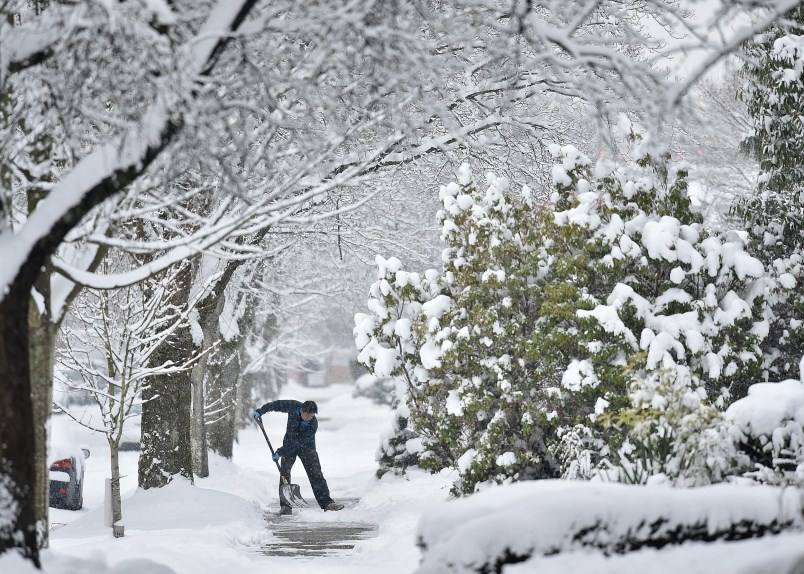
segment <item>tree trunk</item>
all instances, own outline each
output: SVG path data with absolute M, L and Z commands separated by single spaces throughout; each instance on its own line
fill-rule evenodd
M 205 414 L 205 400 L 204 377 L 206 370 L 206 355 L 193 368 L 191 372 L 192 398 L 191 427 L 191 444 L 192 462 L 195 475 L 202 478 L 209 477 L 209 469 L 207 447 L 208 449 Z
M 142 433 L 138 480 L 139 486 L 145 489 L 162 487 L 171 482 L 174 476 L 179 475 L 192 480 L 192 456 L 190 442 L 190 430 L 192 387 L 190 372 L 186 370 L 181 372 L 153 376 L 143 392 Z M 168 344 L 163 345 L 153 356 L 154 365 L 170 361 L 181 364 L 193 351 L 192 339 L 189 328 L 182 327 Z
M 203 335 L 203 348 L 205 354 L 193 370 L 194 399 L 193 404 L 193 457 L 197 476 L 207 477 L 209 473 L 208 462 L 208 447 L 230 459 L 232 455 L 234 437 L 224 438 L 218 437 L 213 447 L 211 443 L 210 430 L 207 423 L 206 410 L 208 404 L 214 403 L 211 409 L 215 414 L 211 417 L 214 422 L 212 426 L 217 431 L 219 427 L 217 418 L 221 416 L 227 417 L 234 406 L 225 411 L 219 410 L 229 405 L 218 404 L 220 393 L 215 389 L 215 397 L 208 397 L 211 385 L 215 386 L 220 373 L 216 364 L 220 356 L 227 356 L 228 351 L 223 349 L 228 346 L 225 342 L 211 356 L 208 352 L 221 338 L 219 322 L 226 303 L 226 289 L 238 268 L 242 265 L 243 261 L 232 261 L 227 263 L 223 273 L 217 282 L 215 291 L 211 293 L 198 305 L 199 321 Z M 223 446 L 227 440 L 231 443 L 228 447 Z M 231 419 L 233 425 L 235 419 L 233 413 Z
M 218 287 L 217 293 L 211 293 L 198 305 L 199 322 L 202 332 L 202 350 L 204 354 L 192 370 L 193 397 L 192 418 L 192 432 L 191 436 L 194 471 L 196 476 L 203 477 L 209 476 L 208 452 L 208 438 L 205 411 L 206 407 L 206 384 L 209 355 L 208 351 L 216 341 L 219 335 L 218 322 L 222 307 L 221 303 L 224 299 L 222 294 L 225 288 L 225 285 Z
M 109 439 L 108 442 L 110 448 L 111 458 L 111 492 L 112 514 L 112 524 L 115 524 L 122 519 L 122 508 L 120 482 L 119 453 L 119 440 Z
M 0 302 L 0 380 L 4 386 L 0 396 L 0 518 L 0 554 L 12 548 L 17 548 L 39 568 L 40 564 L 37 537 L 37 523 L 32 484 L 36 484 L 37 475 L 32 454 L 36 449 L 30 379 L 28 311 L 30 296 L 30 291 L 33 281 L 31 273 L 27 282 L 24 276 L 13 283 L 9 291 Z
M 28 310 L 31 390 L 35 435 L 34 465 L 37 476 L 34 486 L 34 498 L 36 519 L 42 526 L 40 533 L 40 547 L 45 548 L 49 546 L 49 471 L 47 458 L 48 432 L 48 425 L 53 399 L 53 381 L 55 349 L 59 325 L 53 321 L 53 315 L 50 307 L 51 295 L 50 280 L 52 273 L 49 262 L 38 276 L 34 288 L 35 292 L 41 295 L 44 307 L 40 309 L 32 299 Z
M 36 476 L 33 492 L 36 520 L 42 527 L 39 534 L 41 548 L 49 545 L 49 471 L 47 463 L 47 424 L 51 409 L 53 392 L 52 385 L 55 348 L 58 326 L 53 324 L 53 317 L 50 306 L 51 300 L 51 279 L 50 257 L 36 277 L 33 294 L 39 298 L 41 304 L 31 301 L 28 314 L 29 324 L 30 369 L 33 413 L 35 433 L 34 442 L 34 460 Z M 53 161 L 53 139 L 45 132 L 36 136 L 31 152 L 31 159 L 40 169 L 34 170 L 41 173 L 27 191 L 28 213 L 33 213 L 41 201 L 46 197 L 51 186 L 57 179 L 50 166 Z M 41 2 L 36 5 L 37 15 L 47 8 L 47 2 Z M 22 129 L 28 131 L 23 124 Z
M 210 448 L 214 451 L 227 459 L 231 459 L 233 455 L 233 447 L 235 439 L 237 395 L 236 388 L 239 380 L 240 368 L 239 352 L 241 337 L 237 337 L 230 341 L 222 342 L 215 355 L 208 363 L 207 375 L 209 402 L 213 407 L 214 414 L 211 418 L 215 421 L 208 426 L 208 436 Z
M 57 335 L 57 328 L 49 319 L 49 313 L 40 314 L 36 306 L 31 303 L 29 311 L 29 333 L 31 393 L 33 416 L 35 433 L 34 438 L 34 461 L 36 476 L 33 493 L 37 523 L 43 525 L 40 534 L 40 547 L 47 548 L 49 541 L 48 515 L 49 509 L 49 471 L 47 461 L 47 446 L 48 442 L 47 425 L 53 400 L 53 378 L 55 343 Z
M 247 295 L 240 295 L 245 298 L 245 311 L 239 321 L 240 335 L 227 342 L 223 341 L 208 365 L 207 381 L 209 404 L 219 400 L 219 407 L 211 410 L 218 411 L 215 423 L 209 425 L 208 436 L 210 446 L 214 451 L 228 459 L 232 459 L 234 443 L 237 439 L 240 424 L 244 418 L 242 414 L 244 401 L 250 403 L 252 386 L 248 384 L 249 378 L 241 375 L 243 365 L 241 360 L 247 340 L 246 334 L 252 329 L 255 321 L 255 300 Z M 224 301 L 222 297 L 218 307 L 218 317 L 222 313 Z M 253 409 L 246 408 L 246 413 Z
M 191 439 L 192 382 L 191 368 L 183 371 L 152 376 L 142 393 L 143 405 L 141 424 L 142 431 L 138 478 L 139 486 L 145 489 L 162 487 L 170 482 L 176 474 L 192 480 L 193 476 Z M 152 366 L 185 364 L 196 351 L 189 326 L 183 324 L 160 347 L 152 356 L 150 362 Z M 176 286 L 171 303 L 178 308 L 184 308 L 188 304 L 194 266 L 186 262 L 176 279 Z
M 268 401 L 278 398 L 278 391 L 280 386 L 275 366 L 257 371 L 251 369 L 238 377 L 236 399 L 234 427 L 235 431 L 234 439 L 236 442 L 239 429 L 250 423 L 249 414 L 258 406 Z M 257 305 L 254 299 L 249 298 L 246 308 L 241 321 L 241 332 L 245 334 L 241 343 L 241 358 L 246 358 L 245 349 L 249 338 L 254 337 L 263 340 L 267 345 L 278 335 L 278 323 L 276 315 L 272 314 L 258 324 L 256 312 Z M 278 304 L 278 300 L 272 301 Z

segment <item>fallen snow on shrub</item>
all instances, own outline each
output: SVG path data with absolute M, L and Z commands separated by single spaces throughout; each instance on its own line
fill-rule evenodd
M 733 403 L 727 410 L 727 416 L 745 432 L 754 436 L 763 435 L 771 436 L 779 429 L 784 427 L 788 422 L 795 421 L 800 428 L 804 423 L 804 384 L 800 381 L 792 379 L 776 383 L 760 383 L 752 385 L 749 389 L 748 396 Z
M 538 555 L 551 555 L 583 548 L 599 549 L 608 554 L 624 553 L 646 547 L 659 548 L 688 541 L 739 540 L 802 526 L 802 492 L 793 488 L 782 489 L 768 486 L 744 486 L 721 484 L 692 489 L 677 489 L 660 486 L 639 486 L 597 482 L 546 480 L 519 483 L 487 490 L 469 497 L 451 501 L 425 515 L 419 523 L 417 541 L 424 555 L 418 574 L 485 572 L 500 572 L 502 565 L 519 562 Z
M 804 484 L 804 382 L 791 379 L 776 383 L 757 383 L 749 388 L 748 396 L 733 403 L 726 411 L 726 417 L 734 423 L 741 435 L 739 439 L 740 447 L 748 453 L 754 463 L 754 469 L 747 474 L 758 481 L 774 484 Z

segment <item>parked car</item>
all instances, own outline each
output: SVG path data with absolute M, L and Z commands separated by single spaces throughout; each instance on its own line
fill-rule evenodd
M 80 510 L 83 506 L 83 496 L 85 465 L 85 461 L 90 455 L 89 449 L 77 446 L 71 439 L 67 422 L 59 419 L 51 419 L 51 436 L 48 451 L 49 479 L 49 503 L 51 507 L 72 510 Z
M 79 455 L 72 455 L 52 461 L 49 468 L 49 489 L 50 507 L 61 508 L 69 510 L 80 510 L 83 506 L 84 470 L 84 460 L 90 456 L 90 451 L 86 448 L 78 450 Z

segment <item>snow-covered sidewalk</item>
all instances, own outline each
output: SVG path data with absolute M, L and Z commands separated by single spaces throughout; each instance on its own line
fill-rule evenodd
M 422 509 L 446 499 L 450 480 L 418 473 L 410 481 L 391 477 L 379 483 L 373 476 L 377 466 L 374 457 L 380 434 L 390 426 L 391 411 L 364 398 L 353 398 L 351 384 L 312 389 L 288 384 L 279 398 L 312 399 L 319 403 L 319 428 L 316 445 L 334 499 L 361 499 L 357 505 L 337 513 L 319 511 L 301 463 L 294 467 L 293 479 L 313 506 L 292 519 L 308 525 L 318 522 L 350 522 L 376 525 L 376 535 L 356 542 L 355 548 L 334 556 L 281 557 L 264 555 L 263 548 L 282 541 L 272 533 L 264 512 L 278 510 L 277 473 L 264 439 L 255 425 L 242 431 L 231 462 L 210 453 L 210 477 L 196 480 L 194 486 L 179 480 L 161 489 L 146 491 L 136 489 L 137 452 L 121 452 L 124 538 L 114 539 L 109 528 L 103 526 L 103 484 L 109 473 L 109 455 L 104 438 L 79 427 L 73 429 L 75 439 L 93 451 L 87 462 L 84 510 L 75 512 L 51 509 L 51 545 L 41 556 L 47 574 L 85 573 L 196 574 L 224 572 L 259 573 L 311 567 L 319 574 L 349 572 L 412 572 L 420 559 L 413 536 Z M 0 573 L 9 574 L 37 572 L 13 552 L 0 556 Z M 274 446 L 281 444 L 287 417 L 281 414 L 269 414 L 262 419 Z

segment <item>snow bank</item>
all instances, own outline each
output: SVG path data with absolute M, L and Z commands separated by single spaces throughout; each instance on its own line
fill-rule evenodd
M 126 560 L 110 566 L 104 558 L 96 556 L 85 559 L 61 556 L 58 558 L 47 562 L 44 571 L 47 574 L 174 574 L 174 570 L 166 566 L 147 559 L 134 559 Z M 42 574 L 43 570 L 36 569 L 31 562 L 22 558 L 17 552 L 0 555 L 0 572 L 7 574 Z
M 733 403 L 724 414 L 735 426 L 738 431 L 738 447 L 745 450 L 753 463 L 753 469 L 744 475 L 758 481 L 773 484 L 788 484 L 801 486 L 804 482 L 804 382 L 791 379 L 776 383 L 759 383 L 751 386 L 747 396 Z
M 756 436 L 763 435 L 772 436 L 785 426 L 790 421 L 794 421 L 799 427 L 804 426 L 804 384 L 800 381 L 792 379 L 776 383 L 760 383 L 752 385 L 749 389 L 748 396 L 733 403 L 726 411 L 726 416 L 736 424 L 749 436 Z
M 693 489 L 675 489 L 659 486 L 634 486 L 625 484 L 555 480 L 518 483 L 488 490 L 466 498 L 452 501 L 424 515 L 419 525 L 417 539 L 424 556 L 417 574 L 497 571 L 502 564 L 519 562 L 536 555 L 551 555 L 580 548 L 600 549 L 607 553 L 622 553 L 648 546 L 655 548 L 692 540 L 743 539 L 802 525 L 802 493 L 796 489 L 782 489 L 766 486 L 751 487 L 721 484 Z
M 250 517 L 259 519 L 260 512 L 257 504 L 225 492 L 191 485 L 188 481 L 177 479 L 164 487 L 146 490 L 139 489 L 134 495 L 124 501 L 123 523 L 126 528 L 126 532 L 168 529 L 198 528 L 226 525 L 233 522 L 239 522 Z M 88 530 L 94 527 L 98 528 L 105 534 L 110 534 L 110 529 L 103 526 L 102 508 L 90 513 L 84 518 L 58 530 L 58 539 L 70 538 L 74 534 L 84 537 Z
M 777 536 L 734 542 L 692 543 L 658 550 L 650 548 L 622 555 L 603 555 L 593 552 L 564 553 L 552 556 L 535 556 L 525 562 L 506 566 L 503 574 L 728 574 L 800 574 L 804 569 L 800 544 L 801 534 L 782 534 Z
M 47 574 L 77 573 L 124 574 L 165 574 L 169 573 L 243 571 L 250 562 L 239 550 L 244 546 L 259 545 L 262 537 L 269 536 L 263 530 L 262 513 L 257 503 L 223 491 L 191 485 L 188 481 L 176 479 L 165 487 L 147 490 L 136 490 L 133 496 L 123 498 L 123 521 L 125 537 L 114 539 L 110 528 L 103 526 L 103 506 L 87 511 L 83 516 L 51 532 L 51 547 L 42 553 L 43 571 Z M 0 573 L 28 574 L 27 570 L 8 568 L 0 561 Z M 151 560 L 141 560 L 145 555 Z

